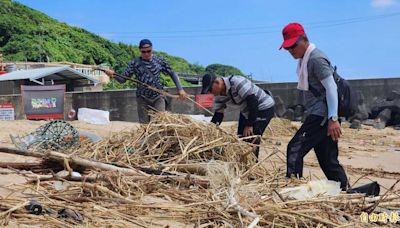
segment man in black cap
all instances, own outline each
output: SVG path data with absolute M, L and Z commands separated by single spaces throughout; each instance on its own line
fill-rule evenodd
M 160 74 L 164 73 L 172 77 L 178 91 L 180 99 L 185 99 L 187 96 L 180 83 L 178 77 L 169 64 L 161 57 L 153 54 L 152 45 L 151 41 L 147 39 L 140 40 L 139 47 L 141 56 L 132 60 L 128 65 L 125 71 L 122 75 L 126 77 L 130 77 L 134 74 L 139 81 L 158 89 L 162 90 L 163 86 L 161 83 Z M 137 105 L 139 120 L 140 123 L 147 123 L 150 121 L 150 117 L 148 113 L 149 110 L 161 111 L 165 111 L 166 104 L 165 97 L 159 93 L 149 89 L 142 85 L 138 84 L 136 93 L 137 95 Z M 123 83 L 127 80 L 114 75 L 114 71 L 107 69 L 106 74 L 111 77 L 115 77 L 115 79 L 121 83 Z
M 228 105 L 240 106 L 240 115 L 237 134 L 243 137 L 247 137 L 255 135 L 262 136 L 271 119 L 274 115 L 274 107 L 275 103 L 269 92 L 267 93 L 245 77 L 232 75 L 228 77 L 217 77 L 211 74 L 207 74 L 203 76 L 202 85 L 202 94 L 212 93 L 215 97 L 214 102 L 214 108 L 215 112 L 211 122 L 219 125 L 223 121 L 224 115 L 224 111 Z M 260 137 L 257 137 L 253 143 L 259 145 L 261 141 Z M 255 154 L 258 159 L 259 151 L 259 146 L 257 146 Z

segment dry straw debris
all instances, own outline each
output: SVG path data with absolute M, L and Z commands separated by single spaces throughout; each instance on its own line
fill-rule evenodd
M 27 171 L 20 167 L 13 171 L 27 177 L 27 184 L 8 186 L 12 193 L 0 199 L 0 217 L 1 225 L 21 224 L 48 227 L 72 227 L 76 226 L 99 227 L 281 227 L 301 227 L 372 226 L 377 224 L 362 223 L 359 218 L 362 212 L 371 212 L 384 209 L 392 211 L 400 207 L 399 193 L 389 189 L 383 196 L 368 198 L 361 194 L 341 194 L 335 197 L 318 197 L 306 200 L 293 200 L 285 198 L 278 193 L 280 189 L 304 183 L 303 180 L 289 180 L 285 178 L 285 164 L 276 162 L 275 156 L 280 153 L 278 150 L 270 151 L 256 164 L 252 152 L 253 146 L 220 128 L 210 124 L 194 121 L 188 117 L 169 113 L 159 113 L 154 115 L 151 123 L 142 126 L 135 131 L 116 134 L 96 144 L 86 143 L 75 149 L 59 153 L 50 151 L 46 153 L 26 152 L 0 147 L 0 151 L 38 157 L 47 161 L 42 164 L 58 164 L 61 169 L 67 170 L 67 175 L 62 176 L 42 169 Z M 29 213 L 26 207 L 32 203 L 32 198 L 42 206 L 43 212 L 38 215 Z M 73 170 L 81 172 L 82 176 L 71 176 Z
M 254 164 L 255 160 L 252 154 L 253 148 L 247 143 L 219 127 L 209 123 L 195 121 L 188 116 L 165 113 L 154 114 L 151 123 L 141 126 L 138 130 L 116 134 L 96 144 L 88 144 L 68 152 L 100 161 L 122 163 L 126 165 L 139 164 L 155 167 L 192 162 L 207 162 L 211 160 L 218 160 L 239 163 L 244 166 L 248 166 Z

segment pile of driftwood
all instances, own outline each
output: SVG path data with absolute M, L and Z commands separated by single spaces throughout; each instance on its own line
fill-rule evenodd
M 238 137 L 215 125 L 204 122 L 194 121 L 190 116 L 174 115 L 165 112 L 153 115 L 152 121 L 148 125 L 143 125 L 138 129 L 133 131 L 116 134 L 96 144 L 87 143 L 66 152 L 69 154 L 74 154 L 99 161 L 106 162 L 110 162 L 116 164 L 134 166 L 138 164 L 157 168 L 164 167 L 167 171 L 182 164 L 208 162 L 211 160 L 216 160 L 236 163 L 241 165 L 245 168 L 255 163 L 255 159 L 252 152 L 254 148 L 251 144 L 245 142 L 243 138 L 239 139 Z
M 269 151 L 256 164 L 252 154 L 253 145 L 247 143 L 222 129 L 210 124 L 196 122 L 187 117 L 165 113 L 154 115 L 153 121 L 134 132 L 119 133 L 97 144 L 84 144 L 74 150 L 61 152 L 49 151 L 43 153 L 5 148 L 0 148 L 1 152 L 17 154 L 39 158 L 41 164 L 30 165 L 10 164 L 9 169 L 27 178 L 27 183 L 9 186 L 10 194 L 0 199 L 0 225 L 12 225 L 21 224 L 58 227 L 72 227 L 78 225 L 93 227 L 263 227 L 271 226 L 286 227 L 322 227 L 371 225 L 360 220 L 363 212 L 370 213 L 377 211 L 392 211 L 400 207 L 399 193 L 390 189 L 380 197 L 368 198 L 361 194 L 342 194 L 332 197 L 323 196 L 305 200 L 293 200 L 280 194 L 280 189 L 305 183 L 305 180 L 289 180 L 285 178 L 285 164 L 272 161 L 279 151 Z

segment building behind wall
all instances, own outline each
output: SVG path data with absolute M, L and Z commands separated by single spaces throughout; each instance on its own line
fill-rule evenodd
M 17 94 L 21 94 L 21 85 L 51 85 L 66 84 L 66 92 L 81 91 L 102 91 L 102 84 L 100 79 L 101 75 L 89 75 L 91 71 L 87 70 L 85 71 L 74 69 L 69 66 L 49 66 L 39 67 L 36 63 L 35 67 L 31 67 L 28 69 L 23 69 L 15 67 L 15 66 L 5 74 L 0 75 L 0 95 Z

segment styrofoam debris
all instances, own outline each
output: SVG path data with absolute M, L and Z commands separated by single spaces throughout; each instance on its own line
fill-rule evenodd
M 204 115 L 186 115 L 192 118 L 194 120 L 199 121 L 210 122 L 212 118 L 213 117 L 207 117 Z
M 340 184 L 341 183 L 329 180 L 317 180 L 315 181 L 311 181 L 304 185 L 299 186 L 297 187 L 285 188 L 283 189 L 279 192 L 282 196 L 287 197 L 291 199 L 302 200 L 313 198 L 320 196 L 335 196 L 339 195 L 341 191 Z
M 78 120 L 92 124 L 102 125 L 110 123 L 109 117 L 110 113 L 107 111 L 100 110 L 87 108 L 79 108 L 78 111 Z

